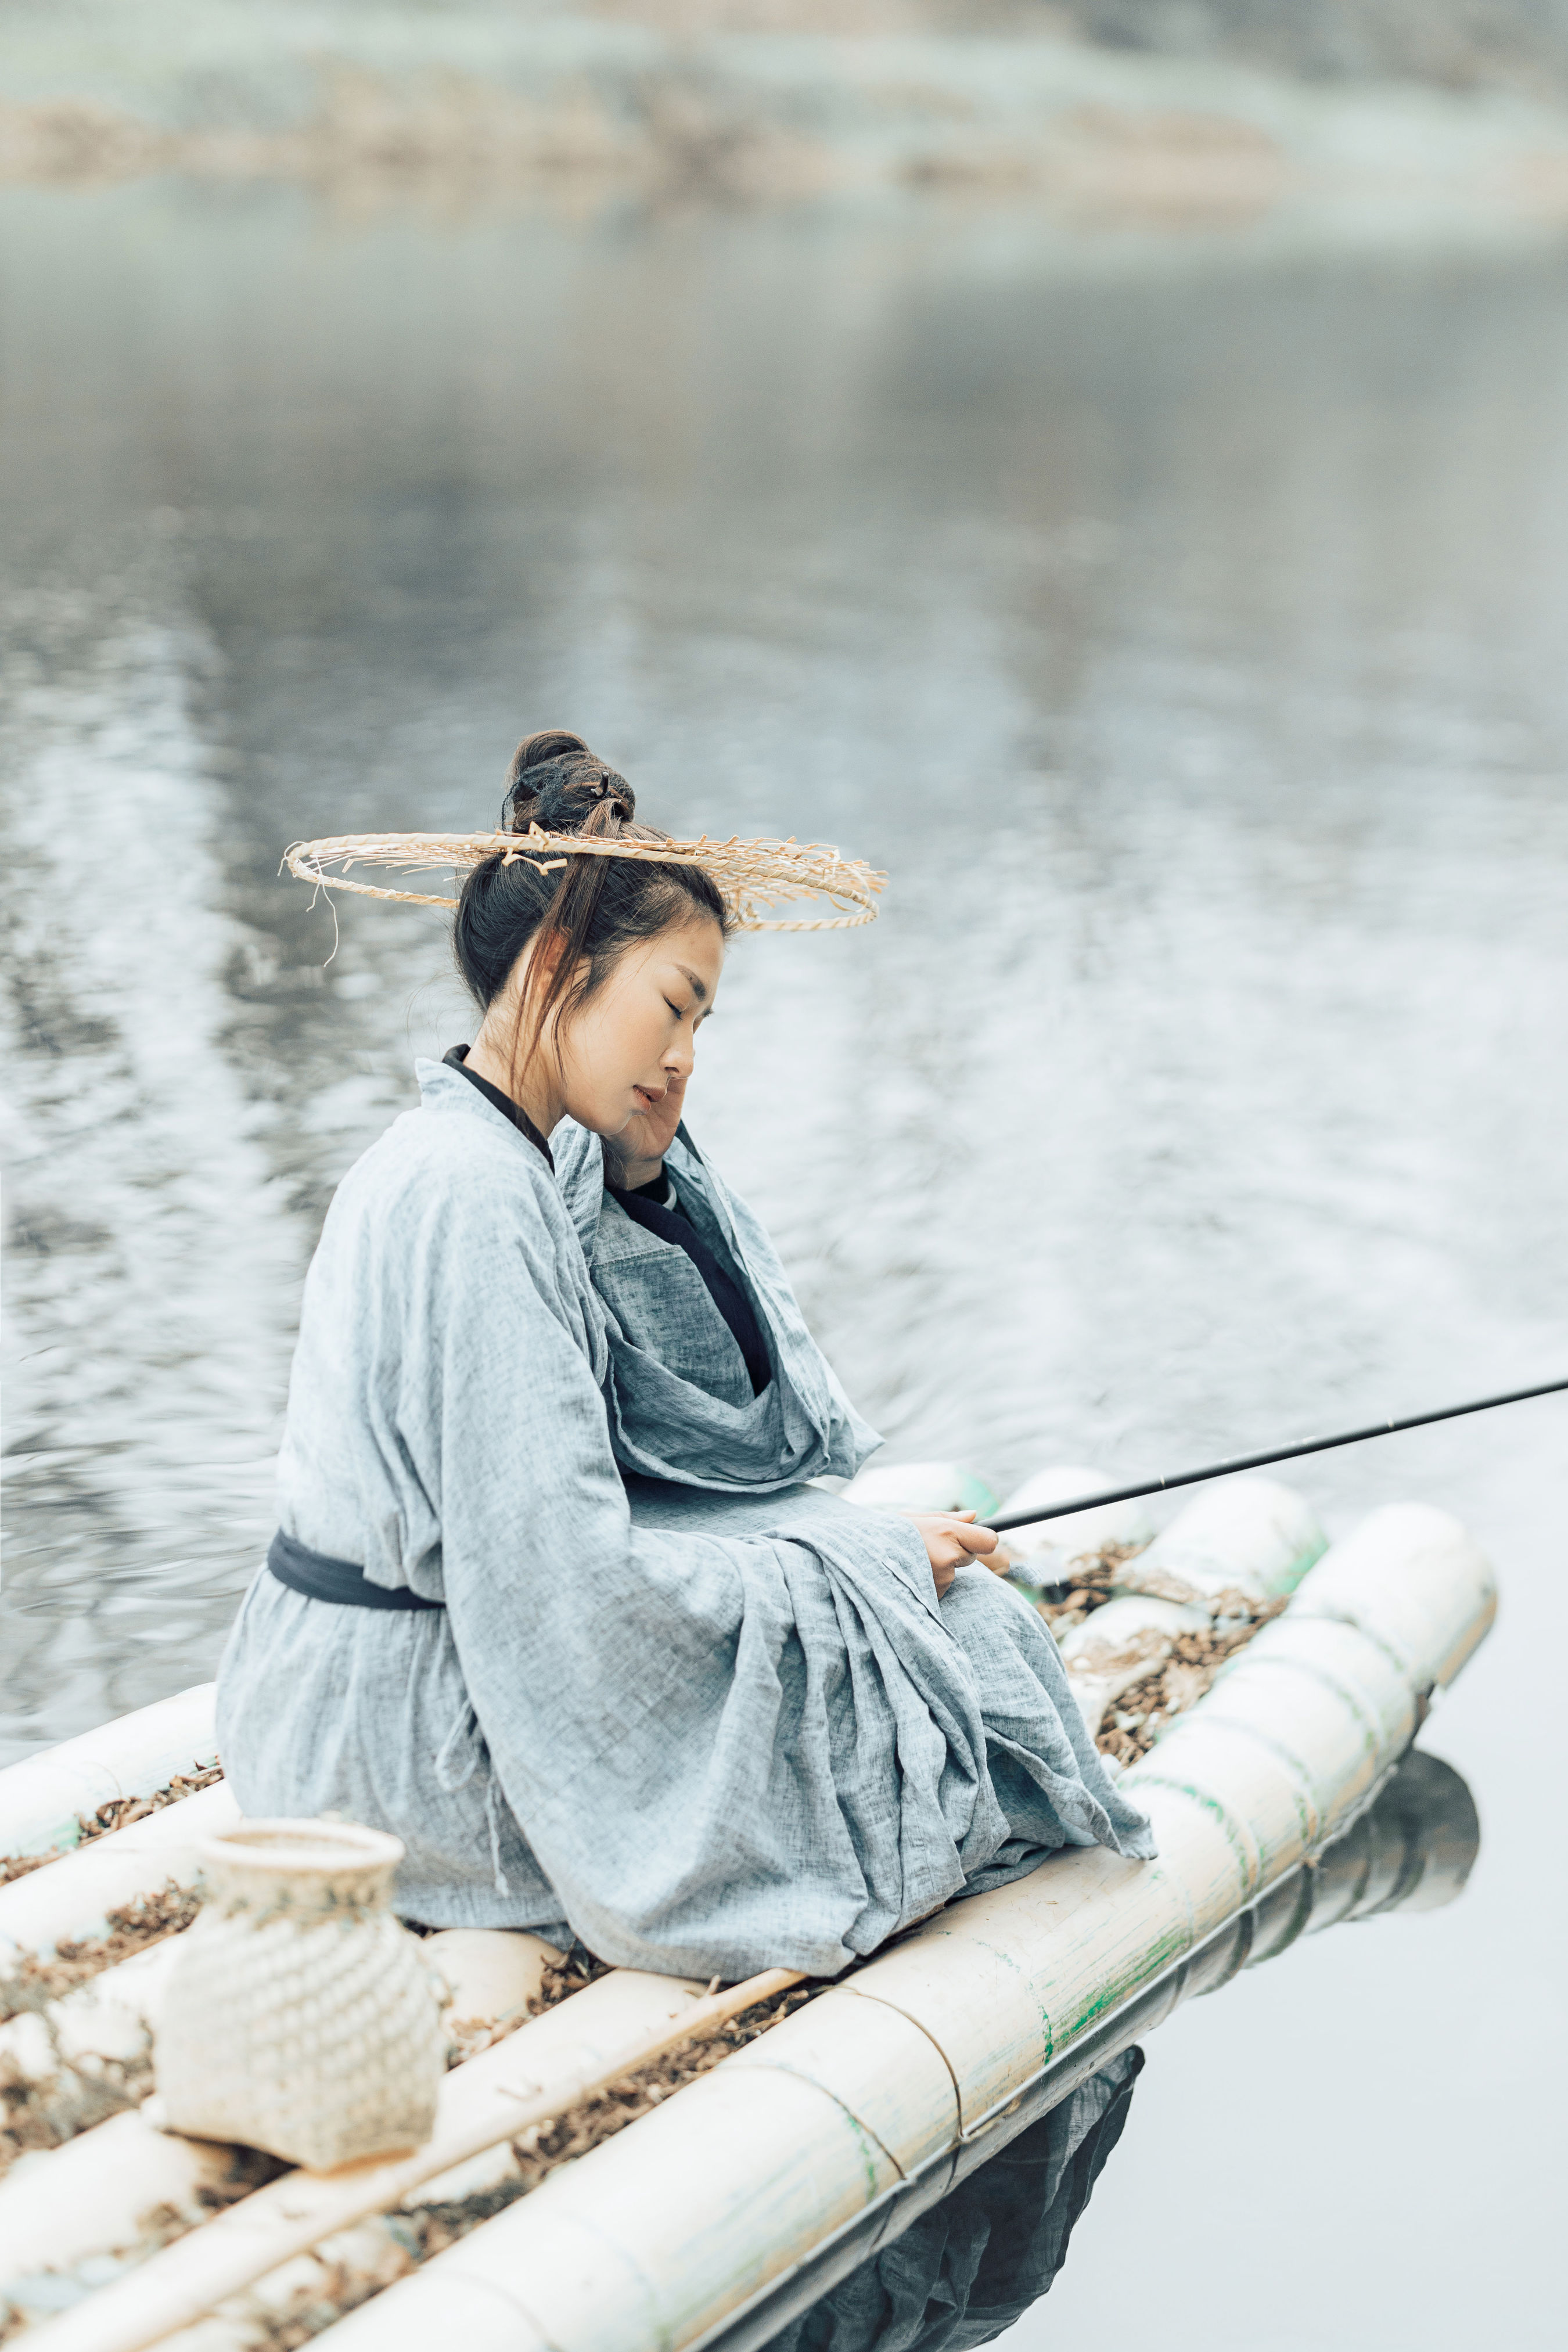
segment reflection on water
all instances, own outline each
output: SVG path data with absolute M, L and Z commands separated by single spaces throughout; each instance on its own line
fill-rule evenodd
M 782 2305 L 801 2305 L 822 2270 L 847 2267 L 842 2247 L 809 2264 L 806 2283 L 785 2283 L 766 2305 L 715 2340 L 715 2352 L 964 2352 L 1005 2332 L 1047 2293 L 1066 2260 L 1071 2234 L 1122 2131 L 1144 2054 L 1133 2040 L 1162 2022 L 1185 1997 L 1219 1991 L 1240 1969 L 1277 1957 L 1303 1934 L 1395 1911 L 1439 1909 L 1461 1893 L 1479 1848 L 1479 1822 L 1465 1780 L 1442 1760 L 1418 1750 L 1410 1752 L 1365 1813 L 1312 1864 L 1293 1873 L 1126 2015 L 1092 2038 L 1096 2053 L 1116 2051 L 1087 2076 L 1081 2053 L 1038 2088 L 1002 2128 L 1014 2135 L 999 2151 L 988 2137 L 889 2200 L 886 2213 L 847 2233 L 849 2258 L 871 2239 L 879 2249 L 778 2333 L 767 2334 Z
M 1067 2257 L 1069 2237 L 1122 2130 L 1144 2053 L 1135 2047 L 1121 2053 L 1025 2131 L 771 2342 L 768 2352 L 956 2352 L 992 2340 L 1044 2296 Z
M 771 1224 L 847 1386 L 901 1454 L 963 1459 L 999 1491 L 1053 1458 L 1146 1473 L 1568 1370 L 1568 1265 L 1561 1243 L 1568 986 L 1562 876 L 1568 849 L 1568 262 L 1561 252 L 1270 252 L 1241 236 L 1065 238 L 1029 215 L 911 206 L 846 226 L 825 214 L 317 214 L 300 191 L 165 185 L 0 193 L 0 634 L 9 1110 L 5 1758 L 205 1675 L 270 1526 L 269 1484 L 300 1284 L 331 1186 L 410 1095 L 410 1051 L 470 1034 L 437 917 L 357 902 L 332 917 L 276 872 L 289 838 L 384 825 L 460 829 L 492 817 L 509 749 L 525 728 L 566 722 L 617 760 L 660 823 L 832 839 L 892 871 L 881 920 L 862 933 L 739 943 L 692 1092 L 693 1126 Z M 1337 2247 L 1336 2270 L 1300 2278 L 1274 2343 L 1328 2341 L 1349 2275 L 1375 2343 L 1553 2342 L 1536 2199 L 1568 2065 L 1548 1735 L 1568 1627 L 1562 1405 L 1547 1402 L 1302 1464 L 1296 1475 L 1333 1532 L 1381 1500 L 1415 1493 L 1458 1510 L 1498 1558 L 1504 1615 L 1437 1724 L 1486 1811 L 1489 1842 L 1471 1901 L 1238 1979 L 1215 2027 L 1191 2003 L 1165 2033 L 1117 2168 L 1141 2242 L 1172 2278 L 1186 2258 L 1161 2180 L 1191 2161 L 1237 2222 L 1222 2285 L 1163 2309 L 1163 2352 L 1248 2347 L 1297 2233 Z M 1336 2074 L 1384 2102 L 1379 2133 L 1346 2145 L 1331 2109 Z M 1468 2139 L 1499 2154 L 1462 2186 L 1444 2150 Z M 1049 2308 L 1073 2308 L 1099 2207 Z M 1390 2213 L 1431 2259 L 1389 2262 Z

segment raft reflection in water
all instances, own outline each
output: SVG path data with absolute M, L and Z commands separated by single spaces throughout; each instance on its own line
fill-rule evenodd
M 1131 2043 L 1190 1995 L 1216 1991 L 1242 1969 L 1277 1957 L 1303 1934 L 1392 1911 L 1437 1909 L 1460 1894 L 1479 1849 L 1479 1820 L 1468 1786 L 1452 1766 L 1413 1749 L 1367 1811 L 1317 1860 L 1283 1880 L 1175 1973 L 1106 2029 L 1102 2062 L 1091 2074 L 1048 2080 L 1013 2120 L 1015 2137 L 998 2152 L 994 2134 L 959 2158 L 958 2182 L 934 2203 L 913 2197 L 897 2211 L 878 2252 L 848 2273 L 806 2308 L 800 2308 L 822 2272 L 795 2278 L 770 2305 L 766 2337 L 757 2311 L 711 2342 L 717 2352 L 965 2352 L 999 2336 L 1047 2293 L 1066 2259 L 1070 2234 L 1122 2129 L 1144 2053 Z

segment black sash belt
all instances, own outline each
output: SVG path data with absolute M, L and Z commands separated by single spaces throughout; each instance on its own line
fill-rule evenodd
M 388 1588 L 370 1581 L 359 1566 L 322 1555 L 306 1547 L 279 1530 L 272 1539 L 266 1562 L 268 1570 L 281 1583 L 309 1597 L 338 1604 L 376 1610 L 408 1611 L 439 1610 L 446 1604 L 418 1595 L 407 1588 Z

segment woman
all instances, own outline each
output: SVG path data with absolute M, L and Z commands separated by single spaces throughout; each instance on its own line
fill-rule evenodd
M 632 790 L 573 736 L 552 731 L 519 747 L 504 822 L 604 843 L 610 855 L 489 856 L 465 883 L 455 923 L 456 957 L 484 1015 L 473 1045 L 418 1068 L 422 1098 L 353 1167 L 335 1195 L 306 1285 L 280 1466 L 280 1532 L 242 1608 L 219 1674 L 219 1740 L 238 1800 L 250 1813 L 343 1812 L 404 1839 L 399 1908 L 428 1925 L 521 1927 L 618 1964 L 731 1979 L 774 1964 L 830 1976 L 952 1895 L 1007 1881 L 1067 1843 L 1150 1854 L 1149 1827 L 1111 1782 L 1072 1702 L 1053 1641 L 1020 1598 L 973 1561 L 995 1538 L 956 1517 L 902 1518 L 848 1507 L 805 1480 L 852 1474 L 879 1441 L 853 1412 L 812 1341 L 763 1232 L 679 1128 L 661 1158 L 676 1202 L 631 1186 L 716 997 L 731 918 L 704 866 L 635 862 Z

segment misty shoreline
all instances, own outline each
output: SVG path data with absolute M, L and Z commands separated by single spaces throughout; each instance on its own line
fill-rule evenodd
M 541 7 L 360 8 L 160 0 L 136 10 L 133 34 L 105 0 L 70 9 L 13 8 L 0 71 L 0 182 L 73 185 L 175 173 L 219 183 L 267 180 L 479 193 L 536 189 L 768 205 L 907 196 L 1034 203 L 1071 218 L 1244 222 L 1300 205 L 1553 224 L 1568 217 L 1568 101 L 1496 85 L 1458 89 L 1408 79 L 1310 79 L 1221 56 L 1162 54 L 1074 38 L 1044 9 L 1035 28 L 964 33 L 900 27 L 898 8 L 868 11 L 895 28 L 852 33 L 682 27 L 694 12 L 646 6 L 628 18 Z

